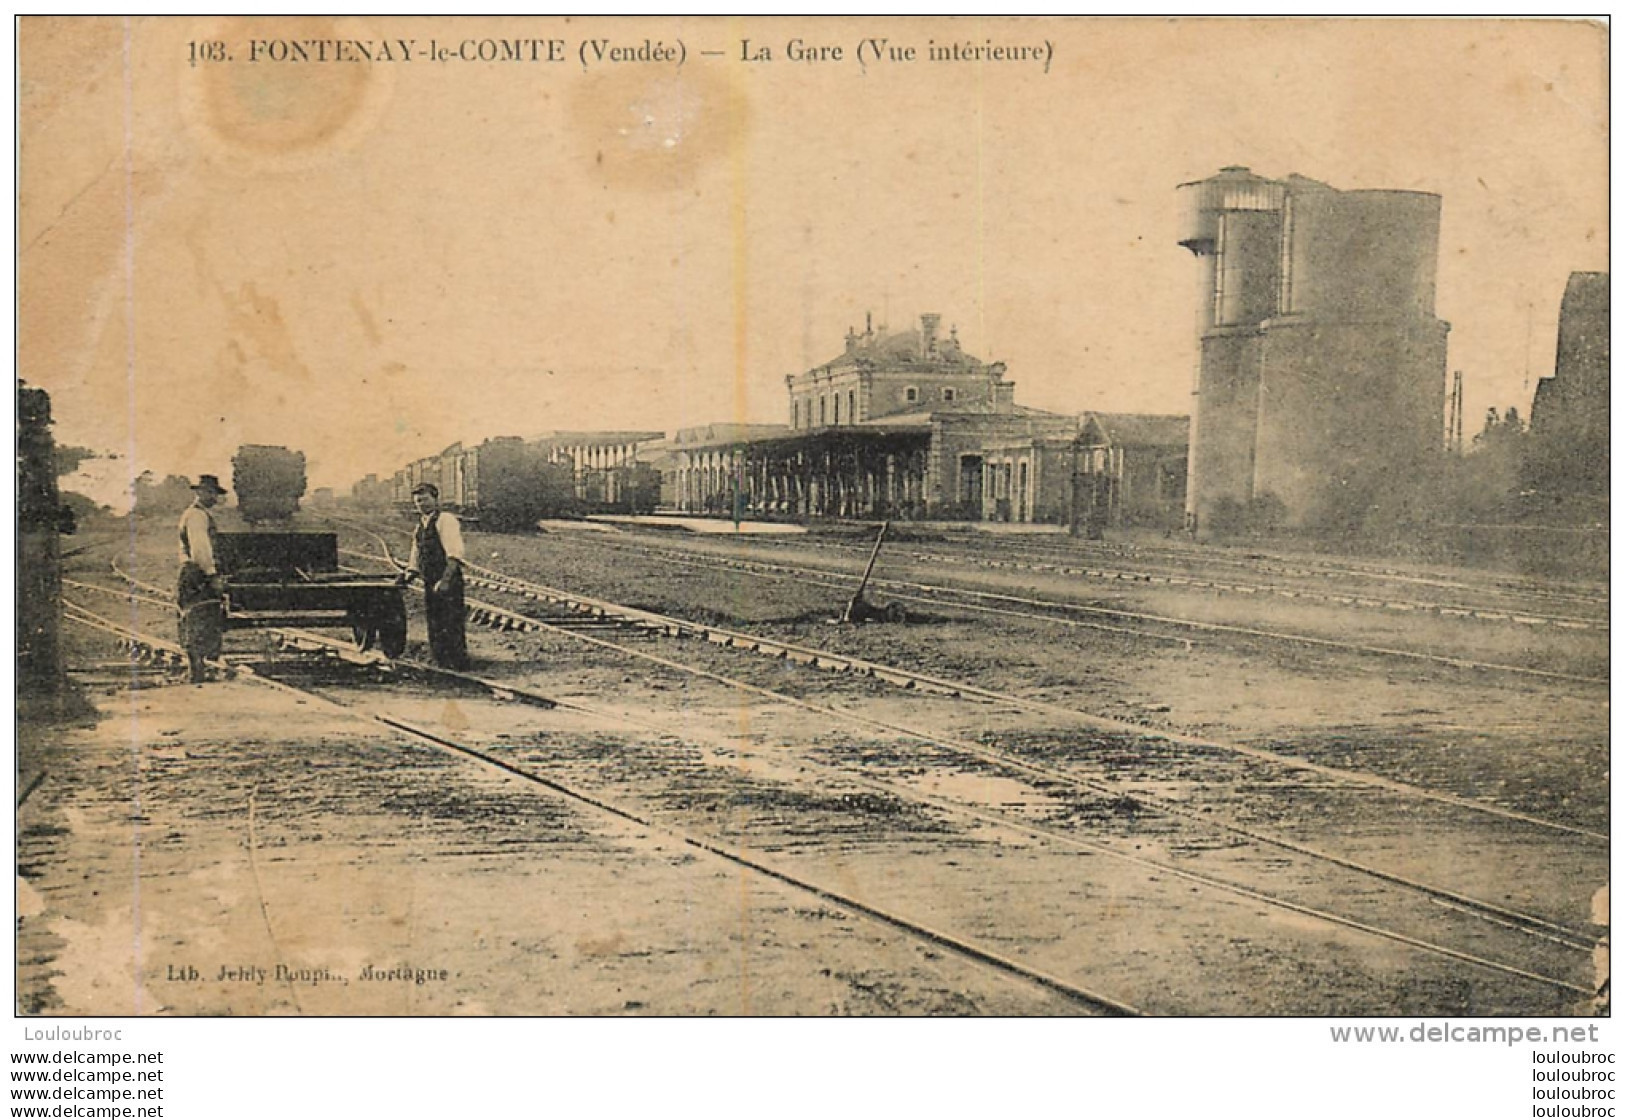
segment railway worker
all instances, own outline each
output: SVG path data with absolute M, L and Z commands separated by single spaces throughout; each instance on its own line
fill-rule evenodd
M 440 509 L 438 487 L 425 481 L 412 490 L 412 497 L 420 517 L 404 579 L 407 583 L 417 577 L 423 579 L 429 641 L 432 659 L 443 668 L 462 670 L 468 667 L 463 567 L 465 551 L 459 522 L 454 515 Z
M 177 588 L 178 627 L 180 640 L 187 656 L 190 682 L 201 683 L 207 680 L 206 661 L 221 655 L 223 630 L 223 585 L 217 570 L 215 558 L 216 525 L 211 510 L 226 492 L 215 475 L 203 474 L 192 488 L 195 500 L 181 515 L 178 530 L 178 555 L 180 566 Z

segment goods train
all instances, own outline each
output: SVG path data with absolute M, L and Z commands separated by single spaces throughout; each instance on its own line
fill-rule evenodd
M 644 464 L 578 470 L 567 451 L 549 439 L 531 440 L 509 437 L 492 439 L 472 448 L 457 443 L 438 454 L 411 462 L 395 474 L 389 482 L 392 500 L 399 509 L 411 509 L 411 491 L 426 482 L 438 489 L 442 505 L 485 530 L 503 532 L 528 529 L 544 518 L 577 516 L 594 512 L 652 512 L 659 500 L 660 480 L 658 472 Z
M 543 518 L 578 513 L 572 469 L 566 464 L 550 462 L 545 448 L 513 437 L 493 439 L 471 449 L 457 443 L 438 455 L 411 462 L 393 477 L 393 497 L 398 506 L 410 507 L 412 490 L 425 482 L 436 486 L 443 505 L 488 531 L 512 531 L 530 527 Z
M 238 508 L 243 518 L 251 524 L 289 519 L 298 511 L 300 499 L 306 492 L 305 454 L 281 446 L 243 445 L 233 457 L 233 488 Z

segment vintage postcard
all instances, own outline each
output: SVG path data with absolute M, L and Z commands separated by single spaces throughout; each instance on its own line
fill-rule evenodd
M 1610 1008 L 1608 29 L 1582 20 L 175 17 L 22 19 L 18 25 L 19 729 L 16 782 L 16 1012 L 30 1019 L 126 1016 L 1071 1016 L 1557 1019 L 1577 1032 Z

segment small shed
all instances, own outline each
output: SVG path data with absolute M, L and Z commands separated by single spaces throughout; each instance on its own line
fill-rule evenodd
M 1142 527 L 1176 529 L 1183 524 L 1190 429 L 1190 416 L 1089 412 L 1084 414 L 1076 442 L 1075 522 L 1088 536 L 1097 536 L 1102 528 Z

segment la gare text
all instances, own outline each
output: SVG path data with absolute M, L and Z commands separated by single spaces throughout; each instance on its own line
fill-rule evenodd
M 608 64 L 661 64 L 683 66 L 690 58 L 683 40 L 587 38 L 576 42 L 552 38 L 473 38 L 451 41 L 432 39 L 255 38 L 238 45 L 219 40 L 190 41 L 187 45 L 190 66 L 244 62 L 252 64 L 366 64 L 414 63 L 557 64 L 576 62 L 586 69 Z M 773 43 L 744 38 L 728 49 L 700 49 L 700 58 L 751 63 L 837 64 L 854 61 L 860 65 L 923 62 L 1022 62 L 1042 64 L 1046 72 L 1053 55 L 1052 43 L 1008 44 L 991 40 L 906 43 L 871 36 L 849 44 L 816 42 L 799 37 Z

